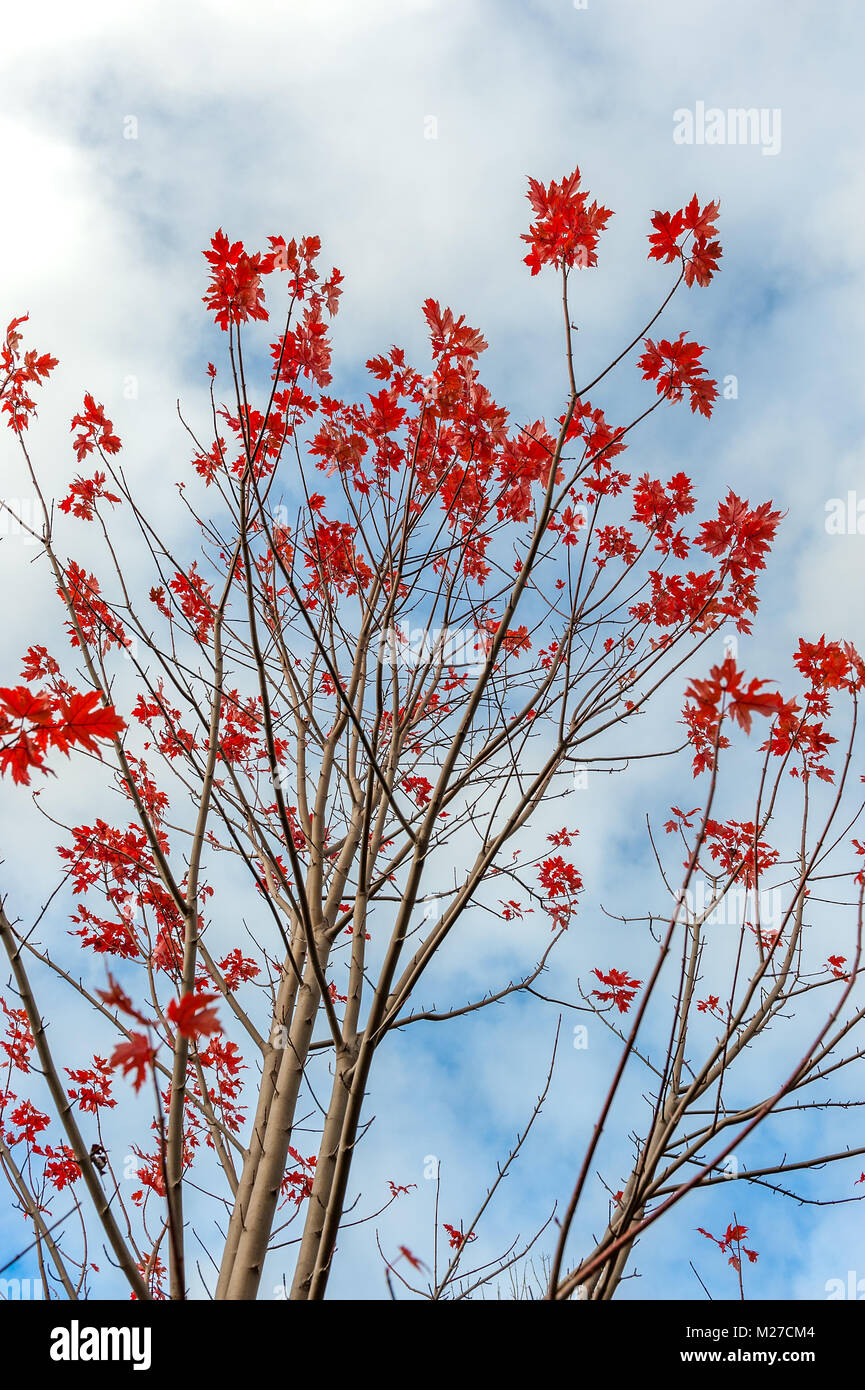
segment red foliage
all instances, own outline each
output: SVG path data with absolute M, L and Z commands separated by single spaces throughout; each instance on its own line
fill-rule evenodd
M 468 1233 L 463 1233 L 462 1228 L 458 1229 L 447 1223 L 443 1223 L 443 1228 L 448 1234 L 449 1240 L 449 1244 L 452 1249 L 461 1250 L 464 1245 L 476 1239 L 476 1233 L 472 1232 Z
M 180 1000 L 171 999 L 166 1012 L 167 1019 L 176 1025 L 179 1032 L 185 1037 L 193 1040 L 199 1037 L 218 1031 L 220 1025 L 215 1011 L 209 1006 L 218 996 L 204 992 L 185 993 Z
M 71 512 L 77 518 L 89 521 L 93 519 L 97 501 L 101 499 L 113 505 L 121 502 L 120 497 L 105 490 L 107 474 L 97 471 L 90 480 L 79 476 L 72 482 L 68 495 L 58 503 L 59 509 L 67 514 Z
M 709 285 L 722 254 L 720 243 L 716 238 L 719 201 L 708 203 L 701 209 L 696 194 L 687 205 L 674 213 L 656 212 L 652 218 L 653 233 L 649 235 L 650 248 L 649 257 L 668 264 L 678 259 L 682 260 L 685 282 L 690 288 L 695 282 L 701 286 Z
M 117 1104 L 111 1095 L 112 1078 L 110 1065 L 105 1059 L 94 1055 L 92 1067 L 78 1070 L 65 1069 L 70 1079 L 76 1083 L 78 1089 L 70 1089 L 66 1092 L 72 1100 L 76 1100 L 82 1111 L 97 1114 L 101 1107 L 112 1108 Z
M 600 235 L 612 215 L 611 211 L 589 200 L 589 194 L 580 190 L 580 172 L 578 168 L 558 184 L 554 180 L 546 187 L 533 177 L 528 180 L 529 188 L 528 197 L 536 218 L 527 234 L 522 238 L 531 248 L 525 261 L 534 276 L 545 265 L 570 269 L 576 264 L 585 269 L 597 265 L 596 249 Z
M 712 413 L 713 402 L 717 397 L 717 383 L 710 379 L 700 359 L 706 348 L 694 342 L 686 342 L 684 330 L 675 341 L 644 339 L 646 351 L 638 360 L 644 379 L 656 381 L 657 395 L 680 402 L 686 389 L 689 393 L 691 412 L 699 411 L 708 418 Z
M 133 1074 L 131 1078 L 134 1089 L 137 1093 L 147 1079 L 148 1069 L 152 1064 L 155 1053 L 147 1036 L 138 1032 L 132 1031 L 127 1042 L 118 1044 L 113 1051 L 110 1061 L 112 1068 L 121 1067 L 124 1077 Z
M 293 1147 L 289 1145 L 288 1153 L 297 1166 L 293 1169 L 287 1170 L 282 1179 L 280 1189 L 286 1200 L 299 1207 L 311 1194 L 315 1174 L 316 1156 L 305 1158 Z
M 601 983 L 610 987 L 605 991 L 593 990 L 592 994 L 602 1002 L 612 1002 L 621 1013 L 627 1013 L 643 981 L 629 977 L 626 971 L 620 971 L 614 968 L 604 973 L 596 968 L 593 972 Z
M 35 402 L 29 394 L 29 386 L 42 384 L 58 364 L 58 360 L 49 354 L 39 354 L 33 349 L 28 350 L 22 359 L 20 351 L 22 336 L 18 330 L 20 325 L 30 318 L 26 314 L 12 320 L 8 326 L 0 351 L 0 413 L 7 415 L 7 425 L 18 432 L 28 427 L 30 418 L 36 411 Z
M 83 413 L 72 417 L 71 430 L 79 428 L 81 432 L 76 437 L 73 443 L 79 464 L 85 456 L 96 450 L 101 453 L 115 454 L 121 450 L 121 441 L 113 432 L 113 424 L 105 415 L 103 406 L 96 403 L 92 395 L 88 393 L 84 396 Z
M 739 1273 L 741 1267 L 741 1255 L 744 1251 L 750 1263 L 756 1263 L 758 1259 L 758 1252 L 743 1246 L 742 1241 L 749 1231 L 746 1226 L 728 1224 L 725 1236 L 717 1238 L 702 1228 L 697 1228 L 698 1232 L 717 1244 L 722 1253 L 728 1254 L 735 1246 L 735 1253 L 729 1255 L 728 1263 Z
M 29 785 L 31 771 L 48 772 L 44 757 L 49 749 L 56 749 L 68 756 L 72 748 L 78 746 L 101 757 L 98 741 L 111 741 L 121 733 L 126 725 L 111 706 L 102 704 L 98 692 L 71 692 L 67 698 L 47 692 L 34 692 L 21 684 L 14 688 L 0 688 L 0 774 L 11 772 L 14 782 Z
M 734 659 L 728 656 L 720 666 L 711 667 L 708 680 L 693 680 L 686 691 L 685 722 L 689 730 L 689 739 L 697 750 L 694 760 L 694 774 L 713 765 L 713 747 L 727 747 L 730 741 L 719 735 L 722 720 L 726 714 L 740 725 L 746 733 L 750 733 L 753 713 L 771 717 L 786 709 L 778 692 L 763 691 L 766 680 L 753 678 L 743 687 L 744 673 L 738 668 Z
M 269 275 L 274 269 L 274 255 L 246 254 L 242 242 L 231 243 L 220 228 L 211 240 L 211 250 L 203 252 L 211 267 L 211 281 L 203 300 L 206 306 L 215 312 L 215 323 L 225 331 L 230 323 L 237 324 L 251 319 L 266 320 L 268 316 L 264 304 L 264 292 L 261 281 L 263 275 Z
M 579 892 L 583 889 L 582 877 L 574 865 L 565 862 L 561 854 L 544 859 L 540 864 L 539 877 L 540 885 L 545 893 L 544 906 L 550 916 L 553 929 L 566 927 L 575 909 Z
M 319 238 L 269 237 L 267 252 L 250 252 L 219 229 L 205 252 L 209 277 L 203 301 L 234 355 L 242 330 L 269 319 L 267 296 L 276 282 L 287 296 L 288 320 L 269 346 L 267 406 L 249 405 L 245 387 L 230 406 L 216 400 L 216 366 L 207 364 L 216 438 L 194 448 L 189 493 L 216 485 L 229 514 L 242 497 L 248 526 L 235 553 L 231 525 L 200 520 L 205 560 L 171 559 L 159 542 L 149 618 L 167 634 L 169 678 L 150 677 L 132 698 L 133 732 L 195 795 L 208 753 L 230 844 L 206 827 L 205 849 L 240 851 L 274 910 L 300 856 L 311 882 L 334 881 L 345 845 L 376 832 L 344 828 L 330 807 L 272 800 L 277 769 L 301 765 L 309 729 L 343 718 L 337 691 L 352 665 L 335 656 L 343 675 L 305 664 L 303 619 L 315 614 L 325 651 L 336 646 L 343 612 L 373 618 L 381 596 L 394 599 L 393 615 L 413 588 L 467 595 L 465 624 L 481 661 L 496 647 L 501 704 L 483 734 L 493 740 L 515 715 L 508 698 L 516 691 L 524 729 L 546 712 L 565 666 L 585 661 L 586 687 L 608 681 L 596 708 L 610 724 L 638 709 L 636 683 L 657 650 L 731 625 L 747 634 L 757 607 L 756 584 L 782 517 L 769 500 L 753 506 L 729 490 L 707 519 L 690 522 L 698 503 L 690 476 L 632 478 L 619 467 L 630 430 L 575 393 L 549 417 L 515 425 L 478 378 L 486 339 L 465 317 L 430 297 L 422 304 L 433 368 L 423 376 L 397 347 L 366 362 L 374 389 L 349 400 L 330 398 L 332 351 L 327 320 L 338 311 L 342 275 L 319 276 Z M 244 1063 L 238 1046 L 223 1035 L 203 966 L 180 998 L 185 926 L 211 890 L 199 883 L 196 904 L 182 902 L 194 877 L 190 855 L 173 881 L 167 869 L 168 796 L 142 759 L 124 748 L 119 783 L 144 825 L 79 824 L 58 851 L 77 898 L 74 936 L 89 950 L 130 961 L 129 978 L 149 978 L 140 1008 L 112 977 L 98 995 L 126 1034 L 109 1058 L 67 1073 L 69 1098 L 93 1117 L 117 1104 L 111 1092 L 116 1068 L 140 1091 L 171 1031 L 195 1043 L 182 1126 L 183 1165 L 214 1138 L 197 1105 L 234 1133 L 241 1131 Z M 117 688 L 103 658 L 133 647 L 118 612 L 146 647 L 146 633 L 118 584 L 116 599 L 77 561 L 56 561 L 55 580 L 66 603 L 70 644 L 105 679 L 101 690 L 73 690 L 45 646 L 29 647 L 20 685 L 0 688 L 0 771 L 27 785 L 50 751 L 97 754 L 126 728 L 107 696 Z M 829 779 L 831 697 L 865 689 L 865 666 L 851 645 L 800 640 L 794 663 L 807 688 L 800 701 L 785 700 L 768 679 L 747 678 L 731 656 L 687 684 L 683 715 L 696 773 L 711 768 L 735 726 L 748 736 L 758 714 L 770 729 L 760 751 L 790 760 L 792 774 Z M 392 790 L 424 812 L 435 796 L 436 734 L 467 706 L 474 679 L 453 665 L 434 679 L 416 674 L 389 707 L 345 730 L 347 749 L 373 739 Z M 566 284 L 571 270 L 597 266 L 599 239 L 613 214 L 582 189 L 579 169 L 556 183 L 529 179 L 528 265 L 533 276 L 551 265 Z M 701 204 L 695 195 L 682 209 L 653 215 L 648 258 L 680 266 L 685 286 L 708 285 L 719 267 L 718 202 Z M 682 331 L 670 338 L 644 338 L 636 365 L 657 396 L 710 418 L 719 392 L 703 361 L 707 349 Z M 122 500 L 107 488 L 121 443 L 104 409 L 89 392 L 71 423 L 78 462 L 97 452 L 106 467 L 73 479 L 58 506 L 63 513 L 89 522 Z M 709 819 L 702 844 L 715 869 L 752 888 L 779 857 L 748 821 Z M 15 431 L 26 429 L 36 406 L 27 392 L 50 376 L 57 359 L 20 350 L 19 318 L 10 323 L 0 354 L 0 408 Z M 5 1139 L 44 1156 L 46 1178 L 57 1190 L 81 1177 L 71 1152 L 43 1142 L 49 1119 L 7 1090 L 0 1097 Z M 539 889 L 518 886 L 542 903 L 555 931 L 568 927 L 584 887 L 580 871 L 558 852 L 535 859 Z M 220 678 L 211 731 L 191 691 L 198 676 L 186 655 L 195 643 L 205 686 L 217 668 L 216 612 L 227 614 L 220 635 L 243 674 Z M 272 702 L 242 686 L 258 656 L 239 634 L 258 611 L 278 674 Z M 25 1013 L 2 1002 L 7 1073 L 29 1072 L 33 1041 Z M 623 969 L 596 970 L 592 1000 L 626 1014 L 644 983 Z M 277 471 L 287 447 L 309 453 L 330 494 L 307 493 L 308 475 L 293 468 L 289 495 L 296 520 L 286 520 Z M 280 1196 L 298 1208 L 311 1195 L 317 1160 L 290 1148 Z M 566 617 L 586 574 L 599 627 L 590 642 L 570 641 Z M 397 516 L 407 538 L 431 516 L 437 539 L 414 574 L 393 543 Z M 217 963 L 228 995 L 262 975 L 262 966 L 235 946 Z M 136 1204 L 166 1195 L 161 1156 L 134 1150 L 141 1162 Z M 553 572 L 517 616 L 509 585 L 541 558 Z M 738 1271 L 745 1227 L 732 1224 L 715 1242 Z M 385 756 L 395 730 L 409 734 L 409 775 Z M 240 786 L 261 826 L 251 856 L 240 846 L 246 816 Z M 667 832 L 689 832 L 699 811 L 672 807 Z M 476 1234 L 443 1222 L 451 1250 L 460 1251 Z M 571 847 L 578 831 L 562 829 L 547 836 L 553 851 Z M 499 898 L 502 919 L 521 920 L 533 910 Z M 708 994 L 696 1010 L 723 1020 L 720 995 Z M 272 988 L 280 967 L 264 950 L 262 987 Z M 848 980 L 846 956 L 831 955 L 823 969 Z M 528 690 L 534 667 L 551 677 L 545 691 Z M 399 1254 L 419 1271 L 424 1263 L 402 1245 Z M 351 799 L 361 781 L 352 775 L 340 790 Z M 155 1258 L 149 1277 L 159 1285 L 162 1264 Z M 388 1182 L 393 1198 L 414 1187 Z M 348 926 L 356 945 L 370 933 Z M 379 820 L 391 832 L 390 807 Z M 331 1001 L 346 1002 L 330 982 Z

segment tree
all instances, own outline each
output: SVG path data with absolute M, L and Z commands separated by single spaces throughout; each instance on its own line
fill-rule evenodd
M 72 422 L 78 465 L 97 455 L 56 506 L 43 490 L 28 444 L 35 390 L 58 364 L 22 347 L 21 317 L 6 331 L 0 396 L 42 514 L 29 531 L 63 607 L 76 678 L 41 644 L 26 652 L 19 684 L 0 689 L 0 769 L 24 789 L 73 752 L 106 766 L 125 812 L 63 827 L 59 854 L 76 930 L 63 939 L 54 893 L 28 928 L 3 906 L 0 929 L 10 964 L 0 1160 L 56 1288 L 85 1296 L 94 1283 L 87 1243 L 75 1258 L 52 1235 L 54 1192 L 71 1190 L 83 1237 L 94 1223 L 137 1299 L 188 1296 L 192 1232 L 218 1268 L 216 1299 L 253 1299 L 288 1212 L 302 1224 L 290 1297 L 322 1299 L 350 1200 L 349 1182 L 375 1056 L 417 1025 L 440 1024 L 536 988 L 556 943 L 576 925 L 583 888 L 570 795 L 584 768 L 621 764 L 647 705 L 720 630 L 750 632 L 757 585 L 781 513 L 731 493 L 698 524 L 692 479 L 627 475 L 618 462 L 640 421 L 671 401 L 709 418 L 718 393 L 696 341 L 647 337 L 677 291 L 710 284 L 720 259 L 716 202 L 653 215 L 648 255 L 676 273 L 657 314 L 606 368 L 578 386 L 570 296 L 575 278 L 597 265 L 597 243 L 612 213 L 588 198 L 577 170 L 557 184 L 529 180 L 528 268 L 560 276 L 566 369 L 560 416 L 515 427 L 479 380 L 482 334 L 430 298 L 424 304 L 433 367 L 425 376 L 395 347 L 365 364 L 374 384 L 362 402 L 332 398 L 330 323 L 337 311 L 343 276 L 319 272 L 320 240 L 270 237 L 268 252 L 253 254 L 219 230 L 210 242 L 205 303 L 223 337 L 225 366 L 207 365 L 211 407 L 207 430 L 180 417 L 191 441 L 193 476 L 178 484 L 196 556 L 176 555 L 128 484 L 113 423 L 91 393 Z M 551 1256 L 548 1297 L 613 1296 L 638 1233 L 698 1183 L 710 1182 L 732 1145 L 706 1160 L 706 1147 L 761 1124 L 783 1097 L 823 1075 L 860 1014 L 841 1024 L 859 968 L 859 946 L 814 978 L 804 973 L 805 905 L 830 849 L 840 853 L 861 806 L 832 838 L 850 776 L 852 742 L 819 838 L 810 844 L 814 778 L 828 783 L 829 696 L 848 693 L 855 707 L 864 667 L 851 647 L 823 640 L 801 646 L 796 662 L 809 687 L 802 703 L 783 699 L 728 658 L 688 685 L 680 750 L 692 744 L 695 774 L 710 784 L 701 811 L 671 813 L 688 862 L 646 984 L 618 963 L 590 962 L 599 986 L 560 1005 L 587 1009 L 611 1026 L 634 1006 L 634 1020 Z M 491 981 L 485 997 L 439 1009 L 419 1002 L 419 988 L 472 909 L 514 922 L 531 910 L 550 921 L 549 945 L 516 979 Z M 567 1239 L 623 1073 L 636 1060 L 650 1067 L 658 1091 L 633 1166 L 598 1247 L 575 1263 Z M 762 838 L 789 793 L 791 769 L 802 800 L 802 830 L 788 878 L 789 904 L 775 932 L 742 918 L 733 978 L 698 1000 L 710 914 L 738 886 L 759 897 L 768 870 L 785 862 Z M 734 1066 L 792 999 L 827 988 L 829 1005 L 806 1058 L 781 1088 L 746 1104 L 727 1102 Z M 756 714 L 767 729 L 751 821 L 713 819 L 719 769 L 733 724 L 747 737 Z M 91 1058 L 44 1024 L 33 979 L 50 971 L 70 988 L 70 1008 L 107 1040 Z M 654 394 L 634 420 L 614 426 L 588 397 L 639 347 L 638 367 Z M 531 1247 L 468 1276 L 460 1264 L 476 1233 L 472 1224 L 443 1223 L 452 1259 L 421 1291 L 435 1298 L 488 1283 Z M 681 962 L 665 1060 L 658 1066 L 636 1043 L 672 951 Z M 101 1123 L 120 1098 L 135 1134 L 137 1190 L 127 1198 Z M 228 1217 L 219 1249 L 187 1201 L 192 1177 Z M 305 1140 L 304 1087 L 324 1095 L 315 1146 Z M 566 828 L 538 840 L 538 808 L 559 798 Z M 385 1263 L 389 1280 L 426 1267 L 407 1246 Z M 695 1019 L 718 1029 L 701 1063 L 689 1055 Z M 288 300 L 281 331 L 263 330 L 281 288 Z M 697 875 L 709 875 L 712 904 L 688 905 Z M 719 1246 L 741 1253 L 744 1228 L 734 1219 Z M 110 969 L 100 988 L 91 967 L 100 955 Z M 86 564 L 63 558 L 68 535 Z M 388 1203 L 408 1191 L 392 1181 Z

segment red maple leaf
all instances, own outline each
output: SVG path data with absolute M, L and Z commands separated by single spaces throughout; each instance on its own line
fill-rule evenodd
M 707 239 L 715 235 L 717 231 L 716 221 L 720 208 L 720 201 L 709 202 L 701 211 L 696 193 L 683 210 L 682 214 L 685 227 L 692 232 L 696 238 Z
M 731 697 L 727 711 L 746 733 L 750 733 L 752 722 L 752 713 L 756 713 L 769 717 L 779 712 L 783 705 L 783 701 L 777 692 L 760 691 L 760 687 L 768 683 L 764 680 L 752 679 L 746 688 L 730 690 Z
M 183 1036 L 192 1039 L 218 1031 L 220 1026 L 215 1010 L 207 1007 L 219 996 L 205 992 L 197 993 L 187 993 L 182 996 L 179 1001 L 174 999 L 169 1003 L 166 1013 L 167 1018 L 174 1024 Z
M 0 688 L 0 702 L 9 714 L 16 718 L 25 719 L 37 725 L 48 726 L 53 721 L 50 701 L 44 694 L 31 692 L 26 686 L 18 686 L 14 688 Z
M 58 739 L 62 738 L 72 744 L 77 743 L 89 751 L 98 752 L 96 739 L 113 740 L 126 726 L 124 720 L 118 716 L 112 706 L 100 704 L 99 692 L 92 691 L 85 694 L 74 692 L 67 702 L 62 702 L 58 712 L 60 727 L 54 740 L 61 747 Z
M 650 248 L 649 259 L 658 259 L 666 263 L 672 262 L 680 254 L 678 240 L 684 228 L 684 216 L 681 210 L 674 213 L 656 211 L 651 220 L 654 232 L 649 235 Z
M 147 1078 L 147 1070 L 155 1054 L 148 1037 L 138 1032 L 132 1032 L 128 1041 L 118 1044 L 111 1056 L 110 1063 L 112 1067 L 121 1067 L 124 1075 L 135 1072 L 132 1083 L 136 1093 Z

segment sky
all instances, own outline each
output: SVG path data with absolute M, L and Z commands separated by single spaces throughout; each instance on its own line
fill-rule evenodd
M 61 359 L 33 429 L 41 474 L 58 494 L 74 471 L 67 426 L 86 388 L 104 401 L 125 444 L 125 465 L 171 537 L 186 526 L 170 486 L 189 453 L 175 409 L 200 410 L 215 335 L 202 309 L 204 249 L 217 226 L 257 247 L 271 234 L 321 236 L 324 261 L 342 269 L 346 286 L 334 334 L 338 389 L 364 390 L 359 364 L 396 342 L 418 357 L 426 350 L 421 304 L 429 294 L 466 315 L 489 339 L 483 378 L 515 419 L 553 418 L 565 389 L 555 277 L 532 278 L 522 263 L 526 175 L 549 181 L 580 167 L 585 187 L 616 214 L 602 239 L 599 270 L 579 279 L 577 373 L 591 377 L 639 328 L 665 293 L 667 271 L 645 260 L 651 212 L 680 207 L 693 194 L 721 201 L 722 271 L 710 287 L 675 303 L 666 337 L 685 329 L 708 345 L 711 374 L 732 384 L 710 422 L 675 408 L 656 411 L 633 448 L 641 471 L 692 474 L 708 503 L 731 488 L 756 503 L 771 497 L 786 515 L 761 591 L 761 618 L 739 652 L 749 674 L 781 676 L 799 636 L 843 636 L 865 647 L 862 595 L 865 500 L 861 374 L 865 277 L 861 230 L 865 201 L 860 69 L 865 17 L 855 0 L 821 8 L 795 0 L 593 1 L 349 0 L 118 5 L 51 1 L 4 16 L 0 121 L 6 211 L 0 226 L 0 307 L 8 319 L 29 311 L 28 340 Z M 428 1249 L 432 1219 L 427 1157 L 440 1158 L 446 1207 L 467 1219 L 543 1084 L 555 1030 L 555 1011 L 516 1006 L 458 1026 L 445 1038 L 418 1034 L 383 1054 L 373 1102 L 377 1125 L 359 1159 L 359 1181 L 372 1202 L 387 1177 L 419 1186 L 382 1225 L 382 1240 Z M 638 768 L 626 779 L 595 779 L 580 812 L 589 933 L 612 931 L 600 910 L 631 912 L 653 873 L 642 818 L 686 794 L 686 772 Z M 827 1280 L 865 1269 L 861 1207 L 796 1207 L 736 1185 L 737 1212 L 763 1244 L 748 1284 L 754 1298 L 823 1297 Z M 605 1089 L 611 1051 L 588 1064 L 565 1038 L 549 1103 L 494 1210 L 488 1248 L 540 1222 L 568 1194 L 588 1119 Z M 716 1190 L 695 1197 L 646 1238 L 622 1297 L 699 1296 L 689 1259 L 720 1298 L 729 1274 L 694 1229 L 727 1223 L 730 1199 Z M 21 652 L 59 630 L 51 589 L 19 534 L 1 536 L 0 575 L 7 598 L 1 640 L 3 684 L 15 684 Z M 19 790 L 0 789 L 4 891 L 15 891 L 22 915 L 38 900 L 53 842 Z M 435 983 L 466 995 L 479 981 L 504 979 L 523 954 L 480 924 L 465 936 Z M 364 1229 L 348 1232 L 333 1291 L 344 1296 L 387 1296 L 381 1270 Z M 742 107 L 765 113 L 761 138 L 747 144 L 696 139 L 707 112 Z M 647 391 L 632 368 L 603 401 L 609 418 L 623 418 Z M 11 435 L 0 442 L 2 496 L 26 499 Z M 826 526 L 849 494 L 863 503 L 861 530 Z M 567 941 L 558 983 L 563 989 L 586 960 L 584 943 Z M 89 770 L 56 790 L 66 810 L 90 796 Z M 831 1191 L 850 1195 L 851 1165 L 823 1176 Z M 0 1220 L 0 1251 L 13 1248 L 19 1226 Z M 849 1131 L 826 1120 L 826 1142 Z

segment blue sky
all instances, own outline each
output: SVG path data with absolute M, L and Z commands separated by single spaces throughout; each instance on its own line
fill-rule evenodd
M 708 346 L 711 374 L 736 377 L 738 392 L 706 422 L 682 408 L 657 411 L 634 445 L 631 471 L 692 473 L 707 503 L 730 487 L 757 502 L 772 497 L 787 513 L 762 590 L 761 620 L 740 651 L 744 665 L 762 675 L 785 675 L 797 636 L 842 635 L 863 645 L 863 536 L 826 534 L 826 503 L 865 486 L 861 376 L 865 275 L 861 230 L 865 202 L 860 73 L 865 21 L 859 4 L 752 3 L 531 0 L 524 4 L 453 0 L 318 0 L 315 4 L 207 1 L 191 5 L 56 2 L 5 17 L 0 130 L 7 211 L 0 233 L 0 299 L 8 318 L 29 310 L 31 340 L 61 358 L 35 430 L 42 474 L 59 493 L 73 469 L 67 425 L 86 388 L 104 401 L 126 445 L 126 465 L 171 535 L 184 529 L 171 489 L 151 484 L 181 474 L 188 451 L 174 412 L 177 396 L 194 415 L 215 338 L 199 303 L 204 286 L 202 248 L 218 225 L 255 248 L 271 233 L 317 234 L 347 281 L 335 332 L 336 386 L 348 392 L 364 388 L 356 365 L 395 342 L 424 357 L 423 299 L 431 295 L 462 313 L 488 337 L 483 379 L 517 420 L 554 416 L 565 388 L 555 278 L 531 279 L 522 263 L 526 174 L 549 181 L 580 165 L 586 187 L 616 214 L 601 242 L 599 270 L 580 279 L 578 370 L 594 375 L 648 317 L 665 291 L 667 272 L 645 260 L 651 211 L 681 206 L 692 193 L 721 200 L 722 271 L 710 288 L 675 303 L 664 336 L 686 329 Z M 387 1177 L 419 1186 L 382 1224 L 382 1240 L 428 1249 L 432 1217 L 425 1157 L 441 1157 L 447 1210 L 468 1218 L 543 1082 L 555 1027 L 555 1011 L 521 1004 L 459 1023 L 445 1036 L 419 1030 L 382 1054 L 370 1108 L 378 1117 L 359 1159 L 358 1180 L 373 1207 Z M 656 884 L 642 818 L 691 793 L 683 765 L 595 781 L 582 823 L 587 933 L 612 932 L 598 905 L 624 914 Z M 482 1237 L 491 1251 L 541 1221 L 566 1195 L 614 1052 L 603 1043 L 588 1066 L 568 1043 L 569 1022 L 550 1102 Z M 762 1259 L 748 1274 L 753 1297 L 822 1297 L 826 1280 L 865 1268 L 861 1207 L 794 1207 L 735 1184 L 737 1216 L 752 1228 Z M 731 1197 L 713 1188 L 647 1234 L 622 1297 L 697 1296 L 690 1258 L 718 1298 L 730 1274 L 694 1229 L 727 1224 Z M 0 578 L 13 601 L 3 617 L 3 683 L 14 683 L 21 651 L 58 631 L 50 587 L 12 536 L 0 543 Z M 37 902 L 52 844 L 22 793 L 2 789 L 3 888 L 17 893 L 22 916 Z M 780 147 L 674 143 L 675 112 L 698 105 L 780 111 Z M 525 954 L 478 923 L 442 967 L 441 986 L 463 994 L 485 977 L 503 981 Z M 334 1293 L 385 1295 L 368 1228 L 346 1234 Z M 559 992 L 594 963 L 585 938 L 567 940 L 556 969 Z M 631 368 L 603 401 L 609 417 L 622 420 L 647 391 Z M 852 1142 L 843 1123 L 800 1120 L 802 1145 Z M 849 1196 L 852 1166 L 803 1183 Z M 69 812 L 91 794 L 84 774 L 55 793 Z M 10 438 L 0 441 L 3 476 L 19 478 Z M 0 1248 L 14 1249 L 21 1227 L 0 1219 Z M 744 1162 L 771 1161 L 777 1150 L 758 1140 Z M 625 1159 L 614 1145 L 604 1171 Z M 123 398 L 133 376 L 138 398 Z

